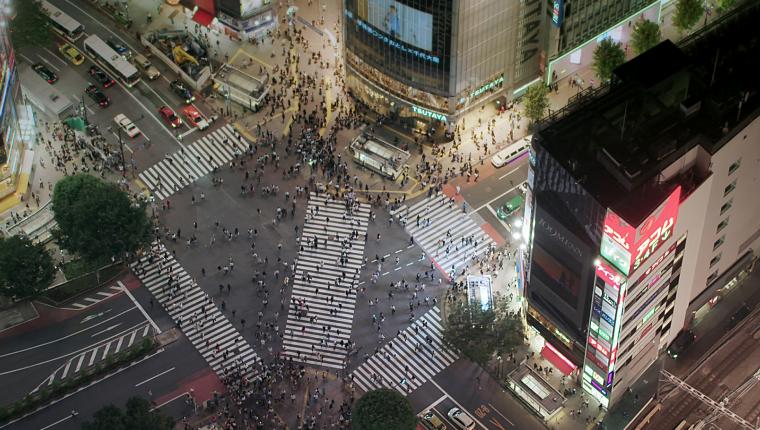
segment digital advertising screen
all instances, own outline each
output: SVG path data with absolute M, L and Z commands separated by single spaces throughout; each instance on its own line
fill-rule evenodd
M 413 8 L 394 0 L 359 0 L 358 14 L 361 18 L 390 36 L 406 43 L 427 51 L 433 51 L 433 15 Z

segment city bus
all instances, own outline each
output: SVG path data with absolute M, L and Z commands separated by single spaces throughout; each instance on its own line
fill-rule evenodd
M 136 67 L 103 41 L 98 35 L 90 35 L 84 41 L 84 47 L 86 52 L 94 57 L 95 62 L 99 65 L 115 78 L 128 87 L 136 85 L 140 80 L 140 76 Z
M 78 40 L 84 33 L 84 26 L 45 0 L 41 0 L 41 8 L 45 14 L 49 17 L 53 30 L 71 42 Z

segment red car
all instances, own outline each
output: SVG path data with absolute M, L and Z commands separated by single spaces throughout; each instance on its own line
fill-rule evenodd
M 188 105 L 183 108 L 182 111 L 187 121 L 192 127 L 196 127 L 200 130 L 204 130 L 208 128 L 209 124 L 208 122 L 193 105 Z
M 89 68 L 89 74 L 105 88 L 109 88 L 115 84 L 115 81 L 110 77 L 101 69 L 97 66 L 94 65 Z
M 179 128 L 182 124 L 182 120 L 176 114 L 173 109 L 167 106 L 163 106 L 158 109 L 160 114 L 167 123 L 173 128 Z

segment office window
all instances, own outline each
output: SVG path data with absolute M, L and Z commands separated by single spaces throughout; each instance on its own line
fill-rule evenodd
M 729 200 L 721 206 L 720 213 L 722 215 L 731 208 L 732 204 L 732 199 Z
M 724 242 L 725 240 L 725 235 L 723 235 L 713 243 L 713 251 L 717 250 Z
M 741 162 L 741 158 L 740 158 L 732 164 L 729 168 L 729 175 L 733 174 L 740 166 Z
M 710 260 L 710 268 L 711 268 L 720 261 L 721 257 L 722 257 L 722 253 L 719 253 Z
M 737 180 L 735 178 L 735 180 L 731 182 L 728 186 L 725 187 L 724 192 L 724 197 L 725 197 L 733 191 L 736 187 Z
M 728 217 L 721 221 L 717 227 L 716 232 L 717 233 L 724 229 L 728 224 L 729 222 L 729 217 Z

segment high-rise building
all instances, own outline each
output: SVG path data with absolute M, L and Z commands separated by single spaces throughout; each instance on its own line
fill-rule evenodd
M 277 24 L 277 15 L 273 8 L 272 0 L 192 0 L 196 8 L 192 19 L 202 25 L 218 29 L 231 36 L 243 39 L 256 38 L 263 38 L 267 32 L 275 28 Z
M 705 312 L 735 284 L 733 280 L 755 260 L 760 244 L 760 199 L 756 199 L 760 170 L 760 86 L 753 74 L 760 49 L 752 26 L 760 16 L 760 4 L 754 2 L 714 23 L 719 29 L 688 39 L 680 48 L 667 41 L 618 68 L 611 83 L 591 91 L 542 124 L 534 136 L 529 175 L 524 229 L 529 245 L 526 259 L 528 320 L 549 345 L 545 357 L 562 360 L 560 369 L 572 361 L 585 391 L 607 406 L 614 404 L 700 311 Z
M 627 52 L 630 39 L 635 23 L 645 19 L 660 24 L 663 4 L 673 0 L 550 0 L 545 23 L 546 35 L 544 48 L 547 59 L 547 72 L 544 76 L 546 82 L 571 76 L 578 71 L 591 65 L 593 61 L 593 51 L 601 40 L 608 38 L 621 44 Z
M 32 152 L 26 151 L 34 141 L 34 130 L 30 125 L 32 118 L 31 111 L 23 104 L 23 98 L 16 68 L 16 63 L 14 51 L 9 39 L 8 26 L 4 21 L 0 27 L 0 89 L 0 201 L 12 196 L 21 188 L 26 186 L 31 168 Z M 27 167 L 23 170 L 22 163 Z M 20 121 L 20 116 L 25 121 Z
M 344 56 L 348 86 L 353 95 L 374 110 L 386 115 L 402 118 L 409 127 L 422 130 L 453 125 L 463 113 L 503 96 L 506 90 L 516 88 L 538 77 L 544 3 L 540 0 L 512 1 L 494 0 L 474 1 L 454 0 L 344 0 Z

